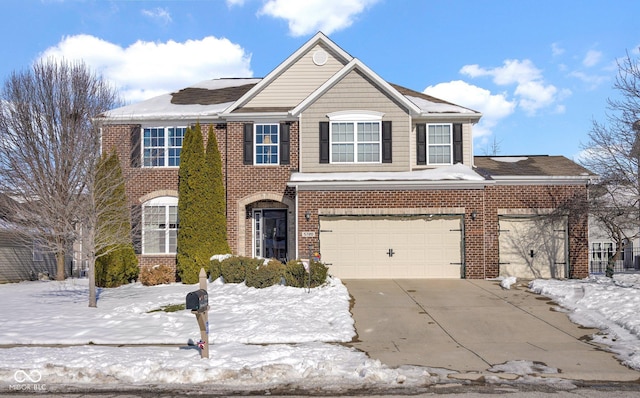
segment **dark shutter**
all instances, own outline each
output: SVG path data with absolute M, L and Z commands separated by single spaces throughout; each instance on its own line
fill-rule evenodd
M 392 163 L 392 121 L 382 121 L 382 163 Z
M 329 122 L 319 122 L 319 159 L 320 163 L 329 163 Z
M 142 205 L 131 205 L 131 221 L 132 229 L 131 234 L 134 250 L 136 254 L 142 254 Z
M 427 147 L 426 124 L 416 124 L 416 143 L 417 152 L 416 157 L 417 165 L 427 165 L 427 156 L 426 151 Z
M 453 124 L 453 162 L 454 164 L 463 162 L 463 143 L 462 124 Z
M 253 165 L 253 151 L 254 153 L 253 146 L 253 123 L 246 123 L 243 127 L 243 163 L 246 165 Z
M 280 137 L 279 135 L 280 143 L 279 147 L 280 155 L 280 165 L 288 165 L 290 162 L 290 124 L 286 123 L 281 123 L 280 126 Z
M 142 126 L 138 125 L 131 128 L 130 139 L 130 166 L 133 168 L 140 168 L 142 164 L 141 159 L 142 155 L 141 144 L 141 127 Z

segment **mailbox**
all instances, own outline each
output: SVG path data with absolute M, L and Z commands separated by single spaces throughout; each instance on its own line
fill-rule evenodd
M 207 310 L 208 304 L 208 292 L 203 289 L 198 289 L 200 290 L 193 291 L 187 294 L 186 299 L 186 309 L 190 309 L 194 311 L 198 311 L 201 312 Z

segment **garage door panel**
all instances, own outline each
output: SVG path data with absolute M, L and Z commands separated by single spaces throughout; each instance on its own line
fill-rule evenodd
M 566 278 L 567 255 L 566 248 L 567 223 L 566 218 L 555 220 L 544 217 L 500 217 L 499 253 L 500 271 L 501 276 L 514 276 L 527 279 L 542 278 Z
M 330 273 L 342 278 L 461 278 L 462 265 L 462 237 L 460 216 L 404 217 L 382 216 L 352 216 L 330 217 L 325 216 L 320 218 L 320 246 L 324 262 L 330 264 Z

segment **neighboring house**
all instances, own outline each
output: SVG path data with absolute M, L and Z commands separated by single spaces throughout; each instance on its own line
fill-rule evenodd
M 559 203 L 585 195 L 592 173 L 561 156 L 473 157 L 472 128 L 482 117 L 478 112 L 388 82 L 319 32 L 264 78 L 208 80 L 178 91 L 104 113 L 103 118 L 103 148 L 117 148 L 123 161 L 129 199 L 143 211 L 133 222 L 142 232 L 136 239 L 142 268 L 164 263 L 175 267 L 179 157 L 185 128 L 199 122 L 205 135 L 209 126 L 214 126 L 222 159 L 227 199 L 227 228 L 230 247 L 235 254 L 286 259 L 307 258 L 317 251 L 333 275 L 343 278 L 486 278 L 512 274 L 521 277 L 584 277 L 588 275 L 587 218 L 570 214 L 547 220 Z
M 602 206 L 599 212 L 591 212 L 589 216 L 589 229 L 590 273 L 605 273 L 608 265 L 615 255 L 620 244 L 620 257 L 612 264 L 615 272 L 635 272 L 640 270 L 640 232 L 637 217 L 637 212 L 631 212 L 627 209 L 637 206 L 637 197 L 636 190 L 623 187 L 608 186 L 606 190 L 609 194 L 598 197 L 598 192 L 590 192 L 591 199 L 597 199 L 597 206 Z M 619 228 L 620 238 L 614 239 L 614 227 Z

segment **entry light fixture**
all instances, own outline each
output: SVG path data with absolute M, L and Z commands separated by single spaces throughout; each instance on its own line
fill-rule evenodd
M 477 217 L 477 213 L 475 210 L 471 212 L 471 218 L 474 222 L 475 221 Z
M 310 221 L 311 215 L 310 211 L 306 211 L 305 213 L 305 217 L 306 221 Z

